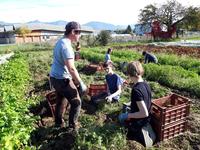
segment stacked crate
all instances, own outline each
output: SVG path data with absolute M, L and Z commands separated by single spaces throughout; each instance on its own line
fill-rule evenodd
M 56 101 L 57 97 L 56 92 L 57 91 L 53 90 L 51 91 L 46 94 L 46 98 L 51 111 L 52 117 L 55 117 Z M 66 109 L 67 109 L 69 105 L 68 100 L 66 103 Z
M 107 85 L 105 84 L 90 84 L 89 91 L 89 95 L 92 96 L 100 94 L 98 93 L 106 92 L 107 90 Z
M 174 93 L 173 93 L 169 95 L 168 96 L 157 99 L 154 99 L 152 102 L 152 106 L 151 110 L 152 116 L 152 124 L 157 136 L 158 141 L 161 141 L 172 138 L 179 135 L 185 131 L 186 129 L 186 119 L 189 114 L 190 104 L 190 100 L 187 98 Z
M 100 72 L 104 70 L 104 69 L 101 63 L 99 64 L 89 64 L 89 67 L 95 70 L 96 71 L 100 71 Z
M 95 74 L 93 73 L 99 72 L 103 72 L 104 70 L 104 69 L 101 63 L 99 64 L 91 64 L 84 66 L 83 70 L 81 71 L 85 71 L 83 72 L 87 75 Z

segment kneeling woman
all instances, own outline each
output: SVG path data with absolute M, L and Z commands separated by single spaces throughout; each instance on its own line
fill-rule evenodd
M 127 73 L 130 79 L 134 82 L 134 86 L 132 88 L 131 95 L 131 99 L 130 112 L 123 113 L 119 115 L 119 122 L 127 124 L 128 130 L 128 137 L 130 137 L 130 136 L 135 140 L 141 143 L 145 146 L 149 146 L 153 143 L 152 141 L 155 140 L 155 136 L 154 132 L 153 134 L 154 137 L 151 138 L 152 134 L 151 133 L 153 132 L 150 123 L 149 125 L 150 120 L 149 113 L 150 115 L 151 100 L 152 94 L 151 96 L 151 91 L 150 87 L 147 82 L 143 81 L 142 75 L 144 74 L 144 70 L 140 62 L 139 61 L 136 61 L 129 63 L 127 67 Z M 150 145 L 146 143 L 148 143 L 148 139 L 153 139 L 152 140 Z M 144 133 L 144 128 L 146 129 L 147 127 L 146 133 Z M 149 135 L 144 135 L 147 134 Z

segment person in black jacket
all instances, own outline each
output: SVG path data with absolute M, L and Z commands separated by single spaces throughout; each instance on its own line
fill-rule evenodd
M 147 63 L 158 63 L 158 60 L 156 56 L 148 52 L 144 51 L 143 51 L 142 55 L 145 57 L 144 60 L 145 65 Z

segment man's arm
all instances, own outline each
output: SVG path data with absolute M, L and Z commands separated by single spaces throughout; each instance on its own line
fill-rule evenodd
M 139 109 L 139 111 L 134 113 L 128 113 L 128 118 L 126 119 L 137 118 L 144 118 L 149 116 L 149 114 L 146 106 L 144 101 L 137 101 L 136 103 Z
M 118 85 L 118 90 L 114 93 L 106 97 L 106 99 L 110 100 L 111 101 L 113 97 L 117 96 L 117 95 L 121 94 L 121 85 Z
M 65 59 L 65 64 L 67 67 L 76 85 L 80 84 L 81 80 L 81 79 L 77 70 L 74 64 L 74 59 L 67 59 L 66 61 Z
M 139 111 L 134 113 L 123 113 L 119 115 L 119 119 L 120 123 L 124 123 L 125 120 L 128 120 L 134 118 L 144 118 L 149 116 L 149 114 L 144 101 L 137 101 L 136 103 L 139 109 Z

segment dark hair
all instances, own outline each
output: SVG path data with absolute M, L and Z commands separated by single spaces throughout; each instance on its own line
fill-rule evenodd
M 67 23 L 67 25 L 65 27 L 65 33 L 63 34 L 67 35 L 70 34 L 73 29 L 77 30 L 81 30 L 81 27 L 79 23 L 74 21 Z
M 142 58 L 141 58 L 137 60 L 141 63 L 143 63 L 144 59 Z
M 110 53 L 112 50 L 113 49 L 109 48 L 108 47 L 107 54 L 111 54 Z
M 108 62 L 103 64 L 103 68 L 112 67 L 113 66 L 112 62 Z
M 146 53 L 146 51 L 144 51 L 143 50 L 142 55 L 145 55 Z
M 81 47 L 79 40 L 78 42 L 77 42 L 75 47 L 77 51 L 79 51 Z

